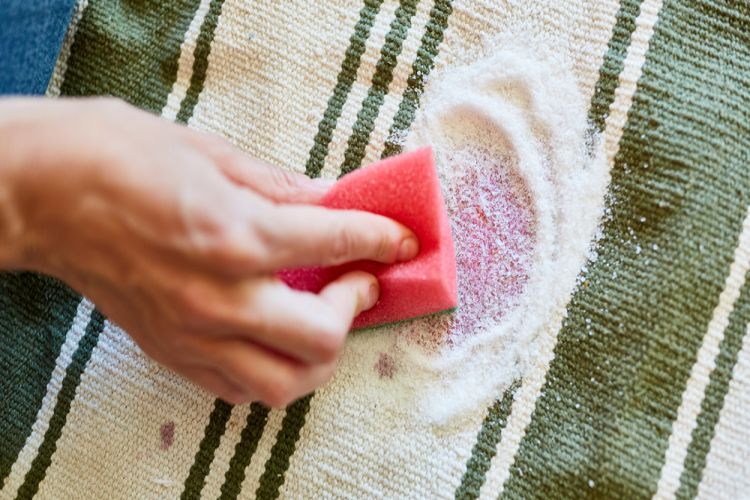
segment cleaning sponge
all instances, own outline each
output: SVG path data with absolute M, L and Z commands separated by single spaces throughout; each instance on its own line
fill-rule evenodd
M 380 161 L 342 177 L 322 200 L 321 205 L 329 208 L 362 210 L 382 215 L 402 223 L 414 232 L 420 242 L 420 252 L 413 260 L 389 265 L 366 261 L 361 261 L 328 268 L 306 268 L 280 271 L 279 277 L 294 289 L 317 292 L 331 281 L 349 271 L 361 270 L 374 274 L 378 279 L 381 289 L 379 301 L 373 308 L 360 314 L 352 325 L 354 329 L 412 318 L 456 307 L 457 297 L 455 255 L 450 226 L 433 159 L 431 148 L 423 148 Z

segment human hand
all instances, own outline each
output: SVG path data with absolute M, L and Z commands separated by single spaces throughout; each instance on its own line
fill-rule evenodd
M 386 263 L 413 258 L 419 250 L 414 234 L 398 223 L 370 213 L 327 209 L 313 205 L 327 190 L 331 183 L 281 171 L 246 156 L 223 139 L 181 127 L 111 99 L 80 100 L 13 100 L 0 102 L 0 150 L 7 151 L 0 173 L 6 189 L 0 193 L 0 243 L 10 242 L 0 254 L 0 267 L 35 270 L 58 277 L 91 299 L 103 313 L 126 330 L 149 356 L 233 404 L 257 399 L 271 406 L 283 406 L 323 384 L 331 375 L 353 318 L 376 303 L 379 290 L 374 276 L 358 272 L 346 274 L 316 294 L 293 291 L 273 276 L 277 269 L 305 266 L 328 266 L 364 258 Z

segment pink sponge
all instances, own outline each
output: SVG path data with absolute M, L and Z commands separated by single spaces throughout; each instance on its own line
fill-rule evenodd
M 431 148 L 423 148 L 380 161 L 342 177 L 320 203 L 330 208 L 363 210 L 389 217 L 405 225 L 414 232 L 420 242 L 420 254 L 411 261 L 388 265 L 367 261 L 362 261 L 329 268 L 308 268 L 281 271 L 278 275 L 290 286 L 296 289 L 317 292 L 330 281 L 351 270 L 362 270 L 373 274 L 378 278 L 381 288 L 380 300 L 373 308 L 360 314 L 353 322 L 354 329 L 416 317 L 456 307 L 457 297 L 455 256 L 450 227 L 433 159 Z

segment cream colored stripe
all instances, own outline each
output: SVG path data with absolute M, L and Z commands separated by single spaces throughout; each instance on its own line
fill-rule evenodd
M 665 459 L 655 497 L 659 499 L 673 498 L 680 484 L 680 479 L 688 449 L 711 373 L 715 367 L 715 360 L 719 353 L 719 347 L 729 322 L 729 317 L 738 298 L 747 273 L 750 268 L 750 206 L 744 221 L 738 244 L 735 250 L 732 264 L 717 306 L 714 311 L 683 394 L 677 416 L 673 424 Z
M 697 495 L 697 499 L 713 499 L 717 498 L 734 499 L 747 498 L 750 494 L 750 410 L 750 348 L 750 324 L 744 335 L 743 342 L 724 403 L 716 426 Z
M 429 12 L 435 1 L 421 0 L 417 6 L 417 10 L 412 20 L 412 24 L 403 45 L 402 50 L 397 59 L 397 63 L 393 71 L 393 80 L 389 86 L 389 90 L 374 124 L 374 128 L 363 160 L 363 166 L 379 159 L 384 148 L 390 126 L 401 102 L 408 78 L 412 70 L 412 64 L 417 56 L 417 51 L 421 44 L 421 39 L 424 34 L 429 17 Z
M 78 498 L 85 492 L 101 498 L 147 498 L 179 496 L 207 424 L 214 397 L 147 358 L 124 331 L 107 321 L 83 373 L 50 465 L 38 493 L 38 498 Z M 170 427 L 172 431 L 171 439 L 167 431 Z
M 62 382 L 68 366 L 80 340 L 83 336 L 90 320 L 93 304 L 86 299 L 82 299 L 79 304 L 72 324 L 67 334 L 58 356 L 40 408 L 38 412 L 31 431 L 11 470 L 6 483 L 2 488 L 4 492 L 17 492 L 32 464 L 49 426 L 49 422 L 55 407 Z
M 359 16 L 359 5 L 354 7 L 348 0 L 288 0 L 281 9 L 277 3 L 263 0 L 248 0 L 241 2 L 225 2 L 212 45 L 204 87 L 190 122 L 191 127 L 216 133 L 227 138 L 249 154 L 290 170 L 303 172 L 318 126 L 335 85 L 342 59 Z
M 321 172 L 321 177 L 334 178 L 340 173 L 339 169 L 343 161 L 349 138 L 353 131 L 353 126 L 371 85 L 377 62 L 381 55 L 380 51 L 385 42 L 386 35 L 395 16 L 395 11 L 398 1 L 385 1 L 382 6 L 376 18 L 369 37 L 366 43 L 366 50 L 362 56 L 356 79 L 342 109 L 342 113 L 333 132 L 333 138 L 329 147 L 329 152 Z
M 277 434 L 281 428 L 281 424 L 286 412 L 285 410 L 273 410 L 269 413 L 267 421 L 255 452 L 252 457 L 250 462 L 245 471 L 245 479 L 242 484 L 240 498 L 253 498 L 258 487 L 260 478 L 265 470 L 265 466 L 271 454 L 271 450 L 276 441 Z
M 65 73 L 67 69 L 67 61 L 69 57 L 71 48 L 74 41 L 78 25 L 88 4 L 88 0 L 77 0 L 74 11 L 60 50 L 46 93 L 46 97 L 59 97 Z
M 497 498 L 501 493 L 522 438 L 525 433 L 554 355 L 554 346 L 557 340 L 556 335 L 544 341 L 540 347 L 541 355 L 539 368 L 531 372 L 526 378 L 514 401 L 513 408 L 499 446 L 486 477 L 486 481 L 481 491 L 481 498 Z M 615 94 L 615 99 L 610 107 L 609 114 L 605 122 L 604 139 L 609 169 L 613 166 L 627 118 L 642 70 L 646 54 L 662 4 L 662 0 L 646 0 L 642 3 L 640 13 L 636 21 L 636 28 L 632 36 Z M 559 331 L 562 320 L 561 316 L 554 331 Z
M 178 69 L 175 82 L 167 99 L 167 103 L 162 110 L 162 116 L 170 120 L 174 121 L 179 111 L 182 102 L 190 85 L 191 78 L 193 73 L 194 55 L 198 37 L 203 23 L 210 6 L 210 0 L 201 0 L 193 18 L 184 36 L 178 63 Z
M 221 493 L 220 489 L 223 484 L 231 459 L 234 454 L 236 444 L 240 441 L 241 435 L 241 431 L 245 425 L 247 416 L 250 411 L 250 404 L 233 407 L 232 412 L 226 426 L 225 431 L 221 438 L 219 446 L 215 452 L 206 481 L 206 483 L 201 493 L 201 497 L 209 499 L 215 498 L 219 498 Z

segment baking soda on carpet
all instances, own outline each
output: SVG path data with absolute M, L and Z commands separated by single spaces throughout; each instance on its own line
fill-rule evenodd
M 337 377 L 347 377 L 346 384 L 368 386 L 352 390 L 407 421 L 413 419 L 448 425 L 498 397 L 516 380 L 521 379 L 538 358 L 539 339 L 556 333 L 582 266 L 586 263 L 602 211 L 608 172 L 602 146 L 588 131 L 585 99 L 581 96 L 567 62 L 553 56 L 554 51 L 500 43 L 490 56 L 462 68 L 451 68 L 449 74 L 433 74 L 421 99 L 422 104 L 404 146 L 407 150 L 429 145 L 433 148 L 452 227 L 456 251 L 459 303 L 457 311 L 354 334 L 348 343 Z

